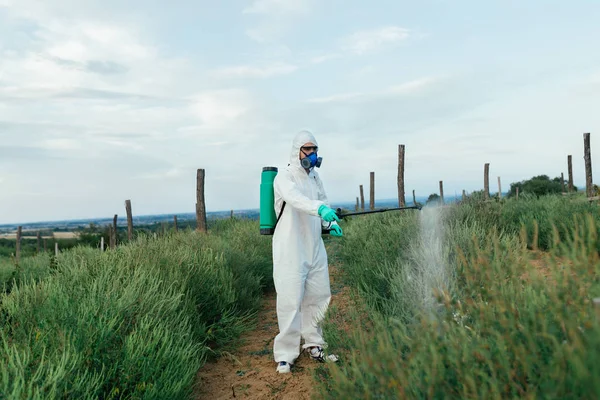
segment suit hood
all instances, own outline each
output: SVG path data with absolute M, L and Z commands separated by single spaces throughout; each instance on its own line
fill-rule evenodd
M 293 140 L 289 161 L 290 165 L 296 167 L 303 168 L 300 163 L 299 157 L 300 149 L 304 144 L 309 142 L 314 143 L 315 146 L 318 146 L 316 139 L 310 131 L 306 130 L 302 130 L 296 134 Z

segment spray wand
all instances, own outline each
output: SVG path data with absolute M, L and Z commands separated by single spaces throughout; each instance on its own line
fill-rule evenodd
M 368 214 L 377 213 L 400 210 L 415 209 L 421 210 L 423 208 L 420 206 L 410 206 L 408 207 L 386 208 L 368 211 L 354 212 L 343 214 L 342 215 L 342 210 L 341 208 L 337 208 L 336 213 L 337 217 L 341 219 L 348 216 L 361 215 Z

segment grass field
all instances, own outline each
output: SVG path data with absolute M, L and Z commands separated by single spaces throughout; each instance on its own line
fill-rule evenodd
M 346 236 L 330 241 L 330 259 L 342 272 L 343 282 L 353 290 L 353 304 L 342 317 L 348 322 L 340 325 L 336 306 L 330 310 L 325 329 L 329 349 L 342 355 L 340 364 L 320 369 L 315 377 L 321 398 L 568 398 L 589 399 L 600 397 L 600 321 L 591 299 L 600 296 L 599 207 L 584 200 L 550 196 L 539 198 L 524 196 L 517 200 L 483 202 L 475 198 L 458 205 L 354 217 L 342 223 Z M 0 297 L 0 358 L 0 398 L 158 398 L 183 399 L 191 396 L 194 376 L 207 359 L 235 349 L 243 333 L 258 322 L 255 317 L 263 292 L 273 290 L 270 238 L 258 235 L 258 221 L 233 219 L 214 224 L 207 235 L 185 230 L 154 239 L 151 235 L 141 235 L 135 241 L 106 252 L 80 247 L 62 252 L 57 258 L 49 253 L 27 257 L 17 266 L 8 258 L 0 259 L 0 279 L 5 291 Z
M 345 355 L 346 361 L 328 371 L 329 378 L 321 382 L 322 398 L 486 398 L 565 398 L 591 399 L 600 397 L 600 321 L 591 299 L 600 296 L 600 260 L 598 256 L 598 206 L 559 197 L 542 197 L 507 201 L 500 203 L 468 202 L 460 206 L 425 210 L 421 214 L 402 213 L 356 218 L 349 224 L 340 254 L 348 282 L 358 293 L 358 303 L 365 311 L 355 316 L 354 329 L 341 333 L 334 315 L 330 316 L 328 339 L 332 349 Z

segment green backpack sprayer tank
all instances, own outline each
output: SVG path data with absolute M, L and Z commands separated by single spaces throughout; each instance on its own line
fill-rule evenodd
M 274 207 L 274 193 L 273 182 L 279 170 L 275 167 L 263 167 L 261 176 L 260 193 L 260 235 L 273 235 L 277 220 Z

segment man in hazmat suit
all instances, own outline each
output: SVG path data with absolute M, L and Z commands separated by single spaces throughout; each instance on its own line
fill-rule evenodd
M 278 173 L 273 183 L 274 189 L 275 210 L 278 220 L 273 237 L 273 277 L 277 295 L 277 313 L 279 332 L 275 338 L 273 350 L 278 373 L 288 373 L 300 354 L 301 338 L 304 338 L 303 350 L 308 350 L 310 357 L 320 362 L 337 361 L 337 357 L 333 355 L 325 356 L 323 349 L 325 345 L 320 324 L 330 302 L 331 296 L 327 256 L 322 236 L 322 228 L 326 229 L 334 236 L 343 236 L 342 228 L 337 224 L 339 220 L 334 210 L 330 208 L 323 184 L 314 167 L 320 167 L 321 158 L 317 157 L 318 143 L 311 132 L 305 130 L 298 133 L 294 138 L 290 155 L 289 164 Z

